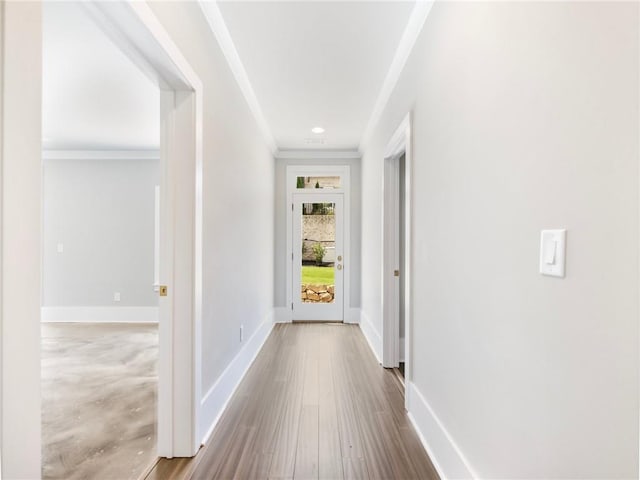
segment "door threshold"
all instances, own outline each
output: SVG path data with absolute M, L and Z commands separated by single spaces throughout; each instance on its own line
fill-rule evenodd
M 331 320 L 292 320 L 292 323 L 303 324 L 341 324 L 345 323 L 343 321 Z

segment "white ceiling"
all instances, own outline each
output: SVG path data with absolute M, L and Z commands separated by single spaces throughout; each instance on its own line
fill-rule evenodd
M 266 121 L 264 126 L 275 140 L 279 150 L 308 149 L 357 150 L 374 111 L 397 51 L 402 50 L 401 40 L 415 5 L 415 1 L 294 1 L 272 2 L 223 1 L 218 3 L 220 18 L 228 31 L 255 97 L 248 99 Z M 153 150 L 159 147 L 159 90 L 102 31 L 79 2 L 44 2 L 43 55 L 43 145 L 45 149 Z M 327 131 L 319 136 L 310 132 L 314 126 L 323 126 Z
M 151 150 L 159 148 L 160 112 L 159 90 L 112 42 L 91 19 L 83 6 L 75 2 L 43 2 L 43 145 L 45 149 Z
M 286 2 L 219 2 L 219 8 L 267 123 L 279 149 L 333 149 L 340 150 L 357 149 L 416 2 L 360 1 L 356 2 L 312 1 Z M 311 133 L 311 127 L 322 126 L 327 130 L 322 136 Z M 310 143 L 308 139 L 323 140 L 324 144 Z

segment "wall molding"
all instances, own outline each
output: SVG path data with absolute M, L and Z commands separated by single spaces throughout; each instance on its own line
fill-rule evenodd
M 274 307 L 274 323 L 292 323 L 292 309 L 285 307 Z
M 382 359 L 381 353 L 382 349 L 382 339 L 379 332 L 374 327 L 365 311 L 361 309 L 360 323 L 360 327 L 373 353 L 377 360 L 381 365 Z
M 61 323 L 65 322 L 72 323 L 158 323 L 158 318 L 159 314 L 157 306 L 91 306 L 71 307 L 52 306 L 41 308 L 41 321 L 44 323 Z
M 344 323 L 353 324 L 359 324 L 361 320 L 361 309 L 359 308 L 346 308 L 345 310 L 345 314 Z
M 407 392 L 410 402 L 408 416 L 441 479 L 456 479 L 463 478 L 477 479 L 478 475 L 474 471 L 466 458 L 452 437 L 446 429 L 429 404 L 414 383 L 410 382 L 407 385 Z
M 400 77 L 405 65 L 433 5 L 433 0 L 416 1 L 416 2 L 389 69 L 382 86 L 362 137 L 359 147 L 361 153 L 369 141 L 374 129 L 379 122 L 382 115 Z
M 216 2 L 211 2 L 199 1 L 198 3 L 210 28 L 218 42 L 221 49 L 238 84 L 240 89 L 244 96 L 261 132 L 266 143 L 273 154 L 277 152 L 277 145 L 248 76 L 220 10 Z
M 275 154 L 275 159 L 297 159 L 295 160 L 305 159 L 360 159 L 361 155 L 359 151 L 355 150 L 344 150 L 340 151 L 336 150 L 295 150 L 278 150 Z
M 270 311 L 264 320 L 229 364 L 214 384 L 201 399 L 201 416 L 199 420 L 198 436 L 202 444 L 206 443 L 226 408 L 230 400 L 272 331 L 274 324 L 274 312 Z
M 160 150 L 47 150 L 42 150 L 42 159 L 45 160 L 160 160 Z

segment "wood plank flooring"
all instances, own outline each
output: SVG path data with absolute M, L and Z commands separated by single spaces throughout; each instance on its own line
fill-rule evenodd
M 146 480 L 273 479 L 435 479 L 439 478 L 406 415 L 403 394 L 394 373 L 381 367 L 370 350 L 358 326 L 339 324 L 277 324 L 268 340 L 236 392 L 209 441 L 193 459 L 162 459 L 147 476 Z

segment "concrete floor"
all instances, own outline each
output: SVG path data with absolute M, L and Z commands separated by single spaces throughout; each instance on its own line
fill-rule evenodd
M 42 419 L 43 465 L 42 474 L 44 479 L 112 479 L 122 480 L 138 478 L 156 458 L 156 406 L 158 339 L 157 325 L 127 324 L 42 324 Z

